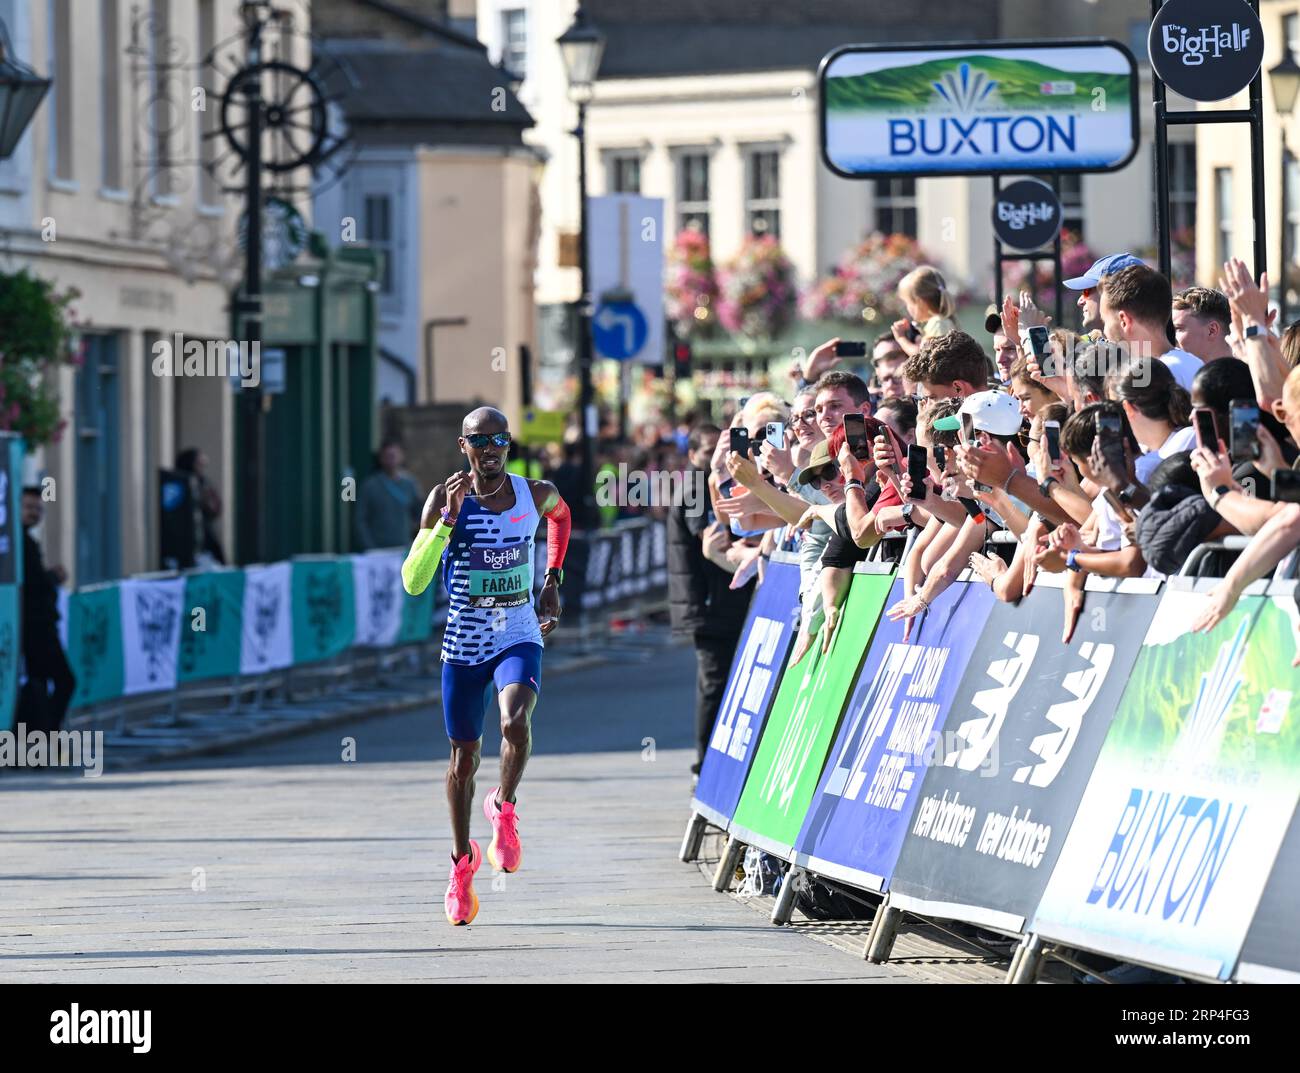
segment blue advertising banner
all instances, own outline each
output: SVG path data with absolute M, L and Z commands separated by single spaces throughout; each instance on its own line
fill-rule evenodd
M 826 876 L 882 892 L 887 889 L 920 789 L 936 726 L 940 727 L 995 600 L 988 585 L 957 582 L 942 593 L 923 617 L 915 621 L 908 642 L 903 641 L 904 624 L 881 617 L 836 738 L 796 843 L 796 863 Z M 884 606 L 888 607 L 903 598 L 903 581 L 898 580 Z
M 739 801 L 797 624 L 799 572 L 797 564 L 772 560 L 752 600 L 706 755 L 702 764 L 694 802 L 694 809 L 719 824 L 730 820 Z
M 1114 41 L 1077 40 L 953 45 L 849 46 L 832 51 L 822 61 L 819 79 L 823 160 L 833 172 L 848 178 L 935 175 L 983 175 L 1036 172 L 1114 171 L 1127 165 L 1138 149 L 1138 70 L 1131 52 Z

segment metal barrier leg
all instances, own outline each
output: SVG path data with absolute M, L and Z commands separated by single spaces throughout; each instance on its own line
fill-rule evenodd
M 771 923 L 778 926 L 788 924 L 793 914 L 795 898 L 804 880 L 805 870 L 792 865 L 786 873 L 782 885 L 771 914 Z
M 703 838 L 708 824 L 704 817 L 698 814 L 693 814 L 687 826 L 679 854 L 679 860 L 685 863 L 694 862 L 698 857 Z
M 877 964 L 886 961 L 890 956 L 902 918 L 902 911 L 890 906 L 887 898 L 875 913 L 864 950 L 864 960 Z
M 1031 934 L 1026 936 L 1018 948 L 1017 953 L 1009 969 L 1006 982 L 1012 984 L 1032 984 L 1036 982 L 1044 958 L 1042 939 L 1036 934 Z
M 731 835 L 715 873 L 713 887 L 716 892 L 724 892 L 728 890 L 745 846 L 735 835 Z

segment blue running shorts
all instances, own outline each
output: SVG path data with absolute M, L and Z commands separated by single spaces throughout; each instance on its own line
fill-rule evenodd
M 446 733 L 451 740 L 469 742 L 481 739 L 487 709 L 490 702 L 488 687 L 494 684 L 497 691 L 512 683 L 523 683 L 540 696 L 542 646 L 532 642 L 519 642 L 482 663 L 470 665 L 444 662 L 442 670 L 442 696 Z

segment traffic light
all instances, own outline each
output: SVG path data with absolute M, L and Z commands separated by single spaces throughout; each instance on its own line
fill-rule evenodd
M 677 341 L 674 345 L 674 374 L 677 379 L 690 379 L 692 370 L 692 352 L 691 343 L 684 341 Z

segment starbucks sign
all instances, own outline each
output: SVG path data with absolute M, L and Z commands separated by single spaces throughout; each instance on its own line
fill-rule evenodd
M 1247 87 L 1259 72 L 1263 58 L 1263 30 L 1258 16 L 1244 0 L 1167 0 L 1153 19 L 1148 39 L 1149 56 L 1154 70 L 1171 89 L 1192 100 L 1210 102 L 1230 98 Z

